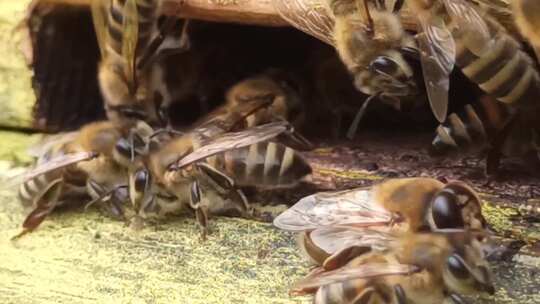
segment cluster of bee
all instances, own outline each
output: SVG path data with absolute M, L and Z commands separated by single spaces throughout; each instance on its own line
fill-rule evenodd
M 481 212 L 481 201 L 473 189 L 461 182 L 455 181 L 445 184 L 431 178 L 407 178 L 388 180 L 372 187 L 325 193 L 318 193 L 304 198 L 274 220 L 274 226 L 289 231 L 299 232 L 299 244 L 305 254 L 317 267 L 294 286 L 292 292 L 297 295 L 314 294 L 314 303 L 322 304 L 339 303 L 465 303 L 461 295 L 496 292 L 491 277 L 491 272 L 484 253 L 488 242 L 486 224 Z
M 163 73 L 160 63 L 166 56 L 189 49 L 188 21 L 184 21 L 180 37 L 170 32 L 178 20 L 158 22 L 159 1 L 143 0 L 93 0 L 92 15 L 102 56 L 99 66 L 98 78 L 108 120 L 86 124 L 77 131 L 58 135 L 44 141 L 36 151 L 37 165 L 24 175 L 19 193 L 22 203 L 33 208 L 23 223 L 23 230 L 17 237 L 36 229 L 56 207 L 87 198 L 85 207 L 98 204 L 117 217 L 128 219 L 132 227 L 140 227 L 144 219 L 193 210 L 200 225 L 202 237 L 206 238 L 209 214 L 232 215 L 256 219 L 260 215 L 250 205 L 240 186 L 287 187 L 294 185 L 311 173 L 311 168 L 297 150 L 309 148 L 310 143 L 293 129 L 289 121 L 301 121 L 303 112 L 293 89 L 280 79 L 281 72 L 272 70 L 241 81 L 230 88 L 225 97 L 226 102 L 185 130 L 173 129 L 168 120 L 169 99 L 162 93 Z
M 511 31 L 501 25 L 497 18 L 502 15 L 515 17 L 517 26 L 525 38 L 529 40 L 538 55 L 539 37 L 535 30 L 538 20 L 538 4 L 534 0 L 504 1 L 441 0 L 317 0 L 311 1 L 296 0 L 292 1 L 276 1 L 276 8 L 284 18 L 297 28 L 334 46 L 343 62 L 353 77 L 355 87 L 360 91 L 371 96 L 361 107 L 349 131 L 349 136 L 353 135 L 369 101 L 373 98 L 386 102 L 396 102 L 425 90 L 434 116 L 440 123 L 433 144 L 433 152 L 444 153 L 475 148 L 487 150 L 487 168 L 489 174 L 497 168 L 501 155 L 511 156 L 538 155 L 538 133 L 540 126 L 535 118 L 539 111 L 540 79 L 536 61 L 526 51 L 525 47 Z M 466 106 L 462 111 L 448 115 L 450 76 L 457 69 L 482 90 L 481 102 Z M 417 17 L 419 26 L 416 34 L 405 31 L 397 14 L 404 5 Z M 415 80 L 414 70 L 410 67 L 412 60 L 420 61 L 424 85 Z

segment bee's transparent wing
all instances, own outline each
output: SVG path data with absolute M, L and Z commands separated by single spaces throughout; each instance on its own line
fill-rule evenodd
M 362 188 L 335 192 L 318 193 L 303 198 L 290 208 L 274 219 L 274 225 L 279 228 L 290 231 L 301 231 L 312 230 L 320 227 L 340 225 L 353 225 L 357 227 L 362 227 L 387 225 L 390 222 L 392 214 L 374 201 L 371 191 L 367 188 Z
M 66 144 L 75 140 L 79 133 L 79 131 L 74 131 L 53 135 L 48 135 L 44 137 L 35 144 L 29 147 L 27 151 L 29 155 L 33 157 L 38 158 L 38 164 L 42 160 L 46 161 L 50 160 L 51 153 L 54 153 L 56 148 L 60 148 Z
M 437 120 L 441 123 L 445 121 L 447 115 L 448 107 L 449 76 L 453 69 L 455 64 L 456 52 L 455 42 L 450 31 L 446 26 L 442 18 L 420 15 L 419 18 L 423 31 L 416 36 L 421 55 L 421 63 L 427 92 L 431 108 Z
M 308 289 L 312 289 L 331 284 L 357 279 L 365 279 L 382 276 L 395 275 L 409 275 L 418 271 L 418 267 L 411 265 L 395 263 L 396 264 L 384 263 L 370 263 L 368 264 L 364 264 L 353 267 L 342 267 L 335 270 L 320 272 L 316 273 L 312 276 L 309 276 L 297 282 L 293 288 L 293 291 L 300 291 Z
M 237 132 L 226 133 L 211 140 L 206 144 L 195 150 L 179 160 L 169 168 L 173 170 L 178 170 L 188 165 L 225 151 L 245 147 L 260 142 L 267 141 L 288 130 L 291 126 L 286 122 L 282 121 L 278 121 L 250 128 L 249 129 Z
M 396 240 L 395 236 L 389 233 L 391 228 L 387 226 L 377 229 L 372 229 L 359 227 L 345 226 L 333 226 L 329 227 L 323 227 L 316 229 L 309 234 L 312 242 L 319 248 L 331 255 L 345 248 L 354 247 L 366 247 L 377 250 L 383 251 L 393 246 Z
M 63 155 L 53 158 L 48 161 L 41 164 L 34 168 L 29 171 L 17 176 L 13 177 L 8 183 L 6 187 L 12 187 L 22 183 L 24 183 L 38 176 L 54 170 L 55 170 L 83 161 L 89 160 L 97 156 L 97 154 L 93 152 L 77 152 Z
M 454 24 L 457 33 L 461 36 L 466 37 L 468 49 L 476 55 L 480 56 L 484 54 L 486 50 L 492 46 L 494 40 L 489 28 L 483 16 L 479 13 L 479 8 L 468 0 L 444 0 L 444 5 Z
M 106 6 L 109 2 L 109 0 L 91 0 L 91 8 L 92 18 L 98 44 L 101 53 L 102 59 L 105 55 L 105 41 L 107 33 L 107 13 Z
M 136 53 L 138 38 L 138 19 L 137 0 L 126 0 L 123 8 L 124 12 L 123 19 L 122 55 L 127 63 L 126 78 L 130 85 L 134 85 L 136 81 Z
M 275 8 L 282 18 L 294 27 L 322 41 L 331 45 L 334 45 L 333 35 L 332 35 L 334 23 L 333 17 L 329 13 L 326 1 L 322 0 L 274 0 L 273 3 Z

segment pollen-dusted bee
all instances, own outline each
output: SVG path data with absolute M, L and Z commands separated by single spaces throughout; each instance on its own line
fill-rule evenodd
M 316 230 L 321 236 L 314 243 L 323 248 L 331 247 L 338 249 L 324 261 L 323 265 L 292 287 L 295 294 L 315 293 L 314 302 L 318 304 L 347 303 L 397 303 L 465 303 L 461 296 L 463 294 L 486 293 L 493 294 L 495 290 L 492 282 L 490 269 L 485 259 L 481 245 L 476 235 L 465 230 L 451 232 L 395 234 L 382 231 L 351 227 L 327 227 Z M 346 244 L 346 239 L 355 237 L 367 240 L 364 244 L 356 244 L 356 249 L 365 249 L 351 256 L 352 248 Z
M 415 46 L 412 37 L 405 32 L 398 17 L 395 13 L 402 7 L 403 1 L 381 1 L 329 0 L 322 3 L 305 3 L 299 0 L 291 1 L 281 0 L 274 3 L 280 14 L 294 26 L 323 40 L 334 45 L 341 59 L 354 78 L 355 87 L 365 94 L 385 100 L 393 101 L 402 97 L 416 94 L 416 84 L 413 78 L 413 71 L 402 55 L 402 51 L 408 53 L 414 50 Z M 349 138 L 354 135 L 359 121 L 371 99 L 368 99 L 358 113 L 349 131 Z M 327 12 L 320 8 L 321 5 L 327 5 Z M 305 12 L 305 14 L 293 14 L 289 12 Z M 330 26 L 333 18 L 334 24 Z
M 361 227 L 389 227 L 396 230 L 415 231 L 448 229 L 453 228 L 463 228 L 481 230 L 487 226 L 481 212 L 481 201 L 475 191 L 463 182 L 453 181 L 446 184 L 432 178 L 402 178 L 388 180 L 369 188 L 363 188 L 325 193 L 318 193 L 304 198 L 280 215 L 274 219 L 274 225 L 282 229 L 292 231 L 308 231 L 323 226 L 343 225 Z
M 273 141 L 278 135 L 289 132 L 289 125 L 284 121 L 278 121 L 233 132 L 238 124 L 238 120 L 231 120 L 232 116 L 214 116 L 212 119 L 191 131 L 173 139 L 151 152 L 148 158 L 148 168 L 157 186 L 174 196 L 176 200 L 169 201 L 169 205 L 154 204 L 159 214 L 161 208 L 173 212 L 189 206 L 195 210 L 204 237 L 206 235 L 208 214 L 239 214 L 246 217 L 251 217 L 251 209 L 239 186 L 254 186 L 271 187 L 290 186 L 295 184 L 311 172 L 311 168 L 295 150 L 278 142 Z M 253 110 L 247 110 L 244 115 L 236 116 L 243 121 Z
M 540 34 L 538 30 L 540 27 L 540 2 L 533 0 L 514 0 L 509 2 L 512 6 L 515 22 L 523 36 L 529 40 L 535 50 L 536 54 L 538 60 L 540 60 Z
M 180 50 L 187 47 L 186 36 L 181 37 L 177 42 L 174 37 L 169 41 L 163 41 L 165 33 L 159 31 L 157 21 L 161 0 L 92 0 L 92 15 L 95 29 L 102 57 L 99 67 L 98 78 L 101 91 L 105 101 L 105 107 L 108 118 L 121 128 L 127 129 L 137 120 L 141 119 L 151 122 L 157 122 L 164 119 L 160 117 L 160 104 L 156 97 L 159 93 L 160 81 L 159 76 L 160 70 L 155 68 L 154 61 L 164 50 L 159 50 L 160 44 L 163 48 Z

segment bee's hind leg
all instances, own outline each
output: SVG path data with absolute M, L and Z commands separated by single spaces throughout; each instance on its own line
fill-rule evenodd
M 220 188 L 221 192 L 224 192 L 225 198 L 230 200 L 234 204 L 236 209 L 240 212 L 243 217 L 250 218 L 253 216 L 253 210 L 248 201 L 245 195 L 242 190 L 237 187 L 233 179 L 222 172 L 216 169 L 208 164 L 204 163 L 200 163 L 196 166 L 202 174 L 203 174 Z
M 195 180 L 191 185 L 190 192 L 190 206 L 194 209 L 196 216 L 197 221 L 200 227 L 201 233 L 201 239 L 205 242 L 208 232 L 208 211 L 207 206 L 201 205 L 201 198 L 202 196 L 198 181 Z

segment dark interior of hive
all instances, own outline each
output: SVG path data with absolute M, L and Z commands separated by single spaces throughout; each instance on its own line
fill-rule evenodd
M 297 89 L 306 107 L 307 119 L 305 134 L 318 136 L 335 135 L 337 126 L 341 126 L 338 134 L 343 134 L 366 97 L 354 88 L 352 79 L 339 60 L 334 49 L 320 41 L 293 28 L 277 28 L 215 23 L 196 21 L 191 24 L 189 35 L 191 43 L 190 51 L 166 58 L 166 79 L 174 101 L 170 114 L 173 124 L 187 127 L 202 115 L 223 102 L 226 90 L 240 80 L 273 69 L 280 69 L 292 76 L 292 86 Z M 36 128 L 52 132 L 75 129 L 85 123 L 104 118 L 103 102 L 98 87 L 96 74 L 99 58 L 99 52 L 89 9 L 85 7 L 56 5 L 35 8 L 29 21 L 33 46 L 33 84 L 37 98 L 34 110 Z M 397 110 L 396 105 L 377 102 L 370 105 L 361 125 L 361 129 L 392 130 L 433 130 L 437 126 L 424 93 L 401 101 Z M 451 76 L 450 112 L 476 100 L 479 94 L 478 89 L 467 80 L 458 71 Z M 416 58 L 409 58 L 410 64 L 416 69 L 415 74 L 421 76 L 420 64 Z M 417 81 L 421 88 L 424 81 L 419 77 Z

